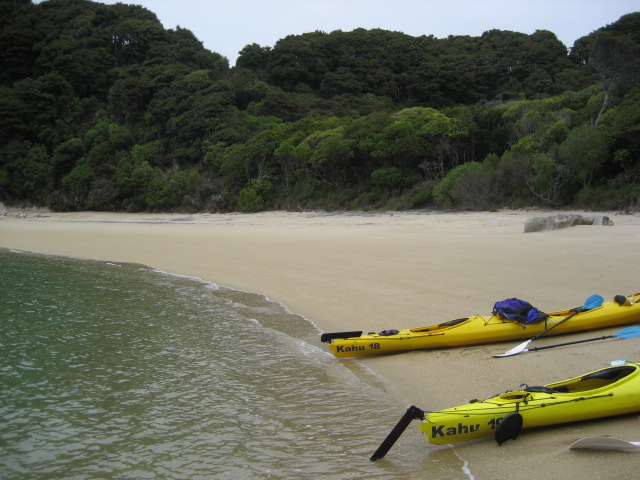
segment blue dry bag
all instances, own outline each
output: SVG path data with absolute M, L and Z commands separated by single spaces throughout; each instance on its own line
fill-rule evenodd
M 511 298 L 502 301 L 496 302 L 493 309 L 493 314 L 508 319 L 516 321 L 522 324 L 534 323 L 545 319 L 549 316 L 540 311 L 527 302 L 516 298 Z

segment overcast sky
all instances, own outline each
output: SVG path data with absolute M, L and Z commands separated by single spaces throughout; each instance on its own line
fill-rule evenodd
M 190 29 L 206 48 L 224 55 L 233 66 L 240 50 L 251 43 L 273 47 L 278 40 L 292 34 L 299 34 L 320 30 L 328 33 L 335 30 L 349 31 L 360 27 L 368 29 L 377 28 L 402 32 L 412 36 L 429 35 L 442 38 L 452 35 L 465 35 L 478 36 L 490 29 L 508 30 L 530 34 L 538 30 L 550 30 L 569 48 L 575 40 L 619 19 L 624 14 L 640 11 L 640 0 L 133 0 L 120 0 L 121 2 L 141 5 L 155 13 L 166 29 L 178 27 Z M 118 0 L 98 0 L 102 3 L 113 4 Z

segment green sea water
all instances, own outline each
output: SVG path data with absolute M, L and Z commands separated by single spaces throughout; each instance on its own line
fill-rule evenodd
M 201 280 L 168 274 L 146 266 L 44 256 L 0 249 L 0 479 L 150 479 L 385 478 L 470 478 L 463 461 L 452 449 L 429 448 L 415 425 L 400 439 L 386 458 L 373 464 L 368 459 L 404 412 L 362 362 L 337 360 L 318 344 L 319 332 L 312 323 L 261 296 L 217 287 Z

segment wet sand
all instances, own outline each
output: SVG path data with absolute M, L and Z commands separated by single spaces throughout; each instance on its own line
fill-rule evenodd
M 173 273 L 195 276 L 219 285 L 262 294 L 312 321 L 323 332 L 417 327 L 475 314 L 490 314 L 494 302 L 514 296 L 526 300 L 545 312 L 582 305 L 592 293 L 608 299 L 640 290 L 640 216 L 601 212 L 573 212 L 587 216 L 608 215 L 614 226 L 578 226 L 552 231 L 524 234 L 524 222 L 530 217 L 551 215 L 558 212 L 536 210 L 469 213 L 276 213 L 212 215 L 15 212 L 10 210 L 0 218 L 0 247 L 47 254 L 145 264 Z M 515 344 L 495 344 L 456 349 L 412 352 L 341 362 L 359 362 L 379 374 L 398 402 L 398 419 L 410 403 L 426 410 L 438 410 L 514 388 L 523 383 L 539 385 L 579 375 L 608 365 L 613 360 L 640 361 L 640 339 L 612 339 L 498 359 L 491 356 L 508 350 Z M 608 435 L 640 442 L 640 414 L 523 432 L 518 439 L 498 446 L 492 439 L 455 446 L 476 479 L 529 479 L 535 475 L 561 475 L 566 480 L 587 478 L 634 478 L 637 460 L 633 453 L 567 450 L 571 442 L 588 435 Z M 563 341 L 613 334 L 622 327 L 562 336 Z M 414 424 L 403 436 L 403 441 L 423 442 L 426 459 L 430 448 Z M 536 340 L 538 346 L 557 343 L 559 337 Z

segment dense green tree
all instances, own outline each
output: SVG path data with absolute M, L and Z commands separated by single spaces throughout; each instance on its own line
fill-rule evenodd
M 567 183 L 571 173 L 568 167 L 558 162 L 550 155 L 543 153 L 538 153 L 528 156 L 531 169 L 531 173 L 526 176 L 526 183 L 532 193 L 546 203 L 555 206 L 559 204 L 560 195 L 565 184 Z
M 94 169 L 87 158 L 83 156 L 76 164 L 69 174 L 62 178 L 62 190 L 66 198 L 65 207 L 72 209 L 83 209 L 88 208 L 87 202 L 91 192 L 92 183 L 98 178 Z
M 261 73 L 267 66 L 269 59 L 269 53 L 271 49 L 270 47 L 262 47 L 254 42 L 253 44 L 247 45 L 239 52 L 239 57 L 236 63 L 236 68 L 243 68 Z
M 78 162 L 85 154 L 85 149 L 83 141 L 79 138 L 73 138 L 59 144 L 55 149 L 51 161 L 54 179 L 58 181 L 70 172 Z
M 37 28 L 38 18 L 32 6 L 29 1 L 12 1 L 2 0 L 0 4 L 0 52 L 0 85 L 10 86 L 15 79 L 28 77 L 31 73 L 31 69 L 37 57 L 35 46 L 45 38 L 45 33 Z
M 582 126 L 574 129 L 570 132 L 567 138 L 560 146 L 559 154 L 562 161 L 573 177 L 578 179 L 583 186 L 587 186 L 591 184 L 594 174 L 604 164 L 607 159 L 608 153 L 608 147 L 606 139 L 601 129 L 591 126 Z
M 382 167 L 372 172 L 371 177 L 374 188 L 387 191 L 395 191 L 396 194 L 405 188 L 409 187 L 416 183 L 419 179 L 417 172 L 406 171 L 394 166 L 389 166 L 385 167 Z
M 322 181 L 334 186 L 344 185 L 348 183 L 349 165 L 353 157 L 353 150 L 352 152 L 353 141 L 344 138 L 343 127 L 324 131 L 319 134 L 315 134 L 309 137 L 306 141 L 311 148 L 311 153 L 308 160 L 308 165 L 315 176 Z
M 29 147 L 27 155 L 23 159 L 19 160 L 13 165 L 15 173 L 11 183 L 15 186 L 15 193 L 19 196 L 31 200 L 35 200 L 46 191 L 50 187 L 51 177 L 51 168 L 48 162 L 48 157 L 44 146 L 36 144 Z
M 618 36 L 608 32 L 603 32 L 597 35 L 592 45 L 590 63 L 598 73 L 601 82 L 603 93 L 602 105 L 593 123 L 597 126 L 602 115 L 610 105 L 611 97 L 620 86 L 626 84 L 634 84 L 640 74 L 640 45 L 623 36 Z
M 637 204 L 640 174 L 638 49 L 640 45 L 640 13 L 631 14 L 576 41 L 569 54 L 551 31 L 537 31 L 531 35 L 503 30 L 488 30 L 480 36 L 416 37 L 380 29 L 305 33 L 282 38 L 272 48 L 251 44 L 242 49 L 235 67 L 230 70 L 227 58 L 208 50 L 187 28 L 164 29 L 150 10 L 129 4 L 107 5 L 86 0 L 47 0 L 39 2 L 0 0 L 0 200 L 7 202 L 40 202 L 57 209 L 148 210 L 257 210 L 273 208 L 409 208 L 435 206 L 478 208 L 548 204 L 613 205 L 621 209 Z
M 623 165 L 637 163 L 637 159 L 640 158 L 640 88 L 633 88 L 622 100 L 617 106 L 609 110 L 603 117 L 601 125 L 608 133 L 609 138 L 614 139 L 612 143 L 612 148 L 616 150 L 621 149 L 629 153 L 625 157 L 629 160 L 618 164 Z

